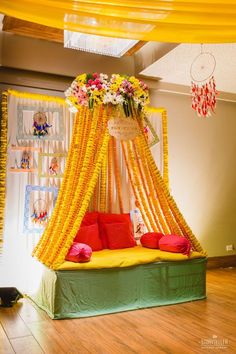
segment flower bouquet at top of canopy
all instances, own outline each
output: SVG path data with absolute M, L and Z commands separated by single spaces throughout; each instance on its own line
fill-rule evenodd
M 141 112 L 145 106 L 149 103 L 149 94 L 147 85 L 133 76 L 128 76 L 117 74 L 113 74 L 109 80 L 107 74 L 97 73 L 93 74 L 84 74 L 77 76 L 65 93 L 67 103 L 69 104 L 70 110 L 76 112 L 82 106 L 87 106 L 92 110 L 94 106 L 103 104 L 106 105 L 122 106 L 127 117 L 132 114 L 132 107 Z

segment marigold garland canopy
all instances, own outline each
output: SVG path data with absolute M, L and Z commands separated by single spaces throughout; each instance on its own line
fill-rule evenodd
M 120 213 L 124 212 L 122 189 L 122 178 L 120 166 L 120 156 L 122 155 L 128 176 L 128 180 L 132 189 L 136 206 L 140 209 L 143 219 L 148 231 L 162 232 L 167 235 L 173 233 L 184 237 L 190 240 L 192 250 L 205 254 L 200 244 L 185 221 L 174 200 L 170 195 L 165 178 L 163 179 L 156 165 L 150 150 L 144 131 L 144 111 L 135 104 L 136 93 L 134 88 L 132 96 L 129 96 L 129 116 L 124 108 L 123 115 L 124 119 L 133 120 L 138 128 L 137 136 L 131 140 L 118 140 L 110 136 L 108 130 L 108 121 L 112 119 L 119 119 L 117 113 L 121 114 L 121 109 L 110 102 L 105 104 L 100 101 L 91 107 L 83 99 L 79 105 L 75 105 L 78 110 L 74 124 L 71 144 L 68 154 L 63 180 L 53 213 L 43 234 L 33 253 L 40 261 L 49 267 L 56 269 L 64 262 L 67 253 L 75 237 L 87 210 L 94 210 L 102 212 L 113 212 L 114 199 L 118 199 Z M 91 87 L 96 86 L 93 82 L 88 83 L 88 74 L 83 84 L 88 84 L 88 93 Z M 123 86 L 123 78 L 116 87 L 117 93 Z M 133 79 L 133 85 L 137 84 L 138 90 L 142 87 Z M 125 98 L 130 91 L 130 86 L 128 84 Z M 98 89 L 102 83 L 97 82 L 98 93 L 102 88 Z M 96 79 L 104 77 L 96 74 Z M 165 119 L 166 113 L 164 109 L 162 113 Z M 117 191 L 114 195 L 113 191 L 114 186 Z M 84 86 L 79 85 L 79 89 Z M 76 89 L 73 94 L 77 94 Z
M 236 36 L 236 0 L 198 0 L 194 1 L 184 0 L 162 0 L 158 1 L 148 0 L 143 1 L 141 0 L 118 0 L 114 1 L 102 0 L 85 1 L 63 0 L 41 0 L 40 2 L 33 0 L 21 0 L 17 1 L 1 0 L 0 5 L 0 13 L 21 19 L 52 27 L 85 33 L 122 38 L 127 38 L 148 41 L 203 43 L 218 43 L 235 42 Z

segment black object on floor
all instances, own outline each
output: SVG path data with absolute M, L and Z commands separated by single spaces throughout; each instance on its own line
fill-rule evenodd
M 3 307 L 11 307 L 21 298 L 23 298 L 23 295 L 14 287 L 0 287 L 0 306 Z

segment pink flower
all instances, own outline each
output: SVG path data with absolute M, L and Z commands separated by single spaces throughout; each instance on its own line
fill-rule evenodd
M 97 80 L 94 80 L 94 84 L 96 85 L 100 84 L 100 80 L 99 79 L 95 79 Z

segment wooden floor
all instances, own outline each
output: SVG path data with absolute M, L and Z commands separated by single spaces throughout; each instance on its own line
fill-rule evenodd
M 156 354 L 167 353 L 171 354 L 210 353 L 236 353 L 236 269 L 225 269 L 209 270 L 207 276 L 207 300 L 203 300 L 181 304 L 133 311 L 84 319 L 56 320 L 51 320 L 46 314 L 27 299 L 21 300 L 13 308 L 0 308 L 0 354 L 20 353 L 25 354 L 45 353 L 49 354 L 74 353 L 97 353 L 101 354 L 124 353 Z

